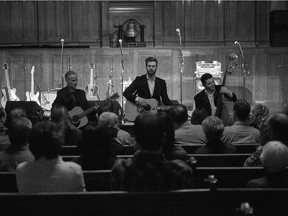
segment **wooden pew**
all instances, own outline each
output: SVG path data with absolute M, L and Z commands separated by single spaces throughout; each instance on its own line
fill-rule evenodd
M 251 154 L 247 154 L 243 153 L 244 154 L 188 154 L 188 155 L 191 159 L 192 157 L 197 161 L 196 166 L 199 167 L 220 167 L 224 166 L 229 167 L 242 167 L 245 161 L 250 155 Z M 80 156 L 77 155 L 72 155 L 68 156 L 62 156 L 63 160 L 66 161 L 71 161 L 75 158 Z M 117 155 L 117 158 L 126 159 L 131 158 L 134 156 L 132 155 Z
M 259 148 L 259 144 L 236 144 L 234 145 L 236 149 L 237 154 L 238 153 L 253 153 L 257 148 L 258 146 Z M 194 145 L 184 144 L 186 145 L 182 145 L 183 149 L 189 154 L 194 154 L 195 150 L 200 147 L 204 145 L 198 145 L 200 144 Z
M 255 215 L 267 216 L 278 215 L 282 216 L 287 215 L 288 189 L 267 189 L 263 190 L 255 189 L 233 189 L 219 189 L 215 191 L 211 191 L 207 189 L 197 189 L 162 192 L 140 192 L 136 193 L 118 192 L 97 192 L 75 193 L 36 193 L 32 194 L 0 193 L 0 203 L 1 215 L 6 216 L 26 215 L 33 216 L 89 216 L 93 215 L 102 216 L 125 216 L 129 215 L 138 216 L 198 216 L 202 215 L 209 216 L 233 216 L 246 215 L 237 211 L 242 203 L 248 202 L 253 209 Z
M 259 145 L 260 144 L 239 144 L 237 145 L 233 145 L 236 147 L 237 153 L 253 153 Z M 80 155 L 79 148 L 78 150 L 77 146 L 63 146 L 62 145 L 60 154 L 64 156 L 75 155 Z M 187 153 L 190 154 L 194 154 L 195 150 L 203 145 L 182 145 L 182 146 Z M 121 154 L 125 155 L 132 154 L 136 151 L 135 150 L 134 147 L 130 146 L 124 146 L 123 152 Z

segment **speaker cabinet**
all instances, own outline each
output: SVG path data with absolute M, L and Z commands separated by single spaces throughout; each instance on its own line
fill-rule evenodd
M 277 47 L 288 47 L 288 10 L 277 10 L 275 11 L 271 11 L 270 14 L 270 46 Z

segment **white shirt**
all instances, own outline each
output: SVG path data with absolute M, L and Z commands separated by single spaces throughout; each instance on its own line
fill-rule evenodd
M 205 92 L 209 100 L 210 105 L 211 107 L 212 115 L 213 117 L 216 113 L 216 111 L 217 107 L 215 106 L 214 99 L 214 95 L 215 91 L 214 90 L 212 94 L 207 92 L 205 89 Z

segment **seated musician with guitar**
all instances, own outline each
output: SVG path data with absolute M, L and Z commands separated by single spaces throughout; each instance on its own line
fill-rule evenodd
M 70 70 L 68 71 L 67 71 L 65 75 L 65 79 L 67 84 L 67 86 L 59 90 L 58 90 L 56 98 L 53 103 L 52 106 L 58 105 L 66 107 L 71 117 L 71 112 L 73 108 L 81 108 L 82 112 L 89 109 L 91 107 L 88 101 L 87 102 L 85 91 L 80 89 L 76 89 L 78 80 L 77 73 L 74 71 Z M 87 116 L 89 120 L 93 117 Z M 81 124 L 81 120 L 83 119 L 80 119 L 80 126 Z
M 194 97 L 195 103 L 195 108 L 198 109 L 205 109 L 207 112 L 209 116 L 215 116 L 215 115 L 221 118 L 221 117 L 217 115 L 217 105 L 219 109 L 219 98 L 223 93 L 225 97 L 226 98 L 234 102 L 238 99 L 237 98 L 235 94 L 223 85 L 217 85 L 215 84 L 213 76 L 209 73 L 205 73 L 200 77 L 204 89 L 200 92 Z
M 158 106 L 162 100 L 164 105 L 168 106 L 172 105 L 167 93 L 166 81 L 156 76 L 156 72 L 158 67 L 158 62 L 156 58 L 152 57 L 149 57 L 145 59 L 147 73 L 141 76 L 136 77 L 136 78 L 131 84 L 131 85 L 126 88 L 123 94 L 126 99 L 128 100 L 125 105 L 125 113 L 127 120 L 134 121 L 136 116 L 132 116 L 128 120 L 129 115 L 133 113 L 133 106 L 137 105 L 143 107 L 144 111 L 152 107 L 149 106 L 156 105 L 152 102 L 156 102 Z M 132 105 L 132 110 L 131 108 Z

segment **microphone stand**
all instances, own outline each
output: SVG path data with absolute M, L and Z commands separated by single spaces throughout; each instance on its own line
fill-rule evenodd
M 40 94 L 41 101 L 40 105 L 41 103 L 41 108 L 44 109 L 45 105 L 46 105 L 50 103 L 43 93 L 36 80 L 34 80 L 34 82 L 36 86 L 36 87 L 38 90 Z M 43 106 L 42 102 L 42 98 L 44 98 L 45 101 Z
M 64 85 L 64 77 L 62 76 L 64 76 L 63 72 L 64 68 L 63 62 L 63 58 L 64 44 L 64 39 L 61 39 L 61 86 L 63 89 Z
M 177 34 L 178 32 L 179 38 L 179 49 L 180 53 L 179 60 L 180 76 L 180 104 L 182 104 L 183 98 L 183 74 L 184 62 L 184 58 L 182 48 L 181 49 L 182 41 L 181 36 L 180 29 L 176 29 Z
M 247 98 L 246 97 L 246 77 L 247 73 L 249 76 L 249 71 L 246 70 L 246 65 L 243 51 L 239 42 L 237 41 L 235 41 L 235 44 L 238 45 L 242 58 L 241 71 L 242 69 L 243 77 L 243 99 Z
M 123 39 L 119 39 L 120 50 L 121 54 L 121 67 L 122 65 L 121 70 L 121 104 L 123 111 L 124 109 L 124 98 L 123 94 L 124 82 L 124 60 L 125 62 L 123 55 L 122 40 Z

